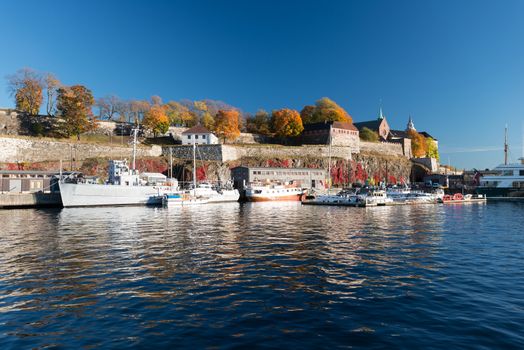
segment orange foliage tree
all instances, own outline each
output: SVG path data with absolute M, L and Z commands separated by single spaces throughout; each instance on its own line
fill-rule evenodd
M 353 122 L 351 116 L 341 107 L 336 103 L 330 99 L 326 97 L 317 100 L 314 106 L 305 106 L 301 112 L 301 115 L 303 123 L 306 124 L 329 121 L 349 122 L 349 123 Z
M 17 109 L 27 113 L 35 115 L 38 114 L 43 98 L 43 92 L 44 84 L 41 75 L 34 71 L 28 68 L 19 70 L 16 74 L 7 77 L 8 79 L 8 87 L 12 95 L 14 96 Z
M 425 157 L 427 149 L 426 140 L 424 136 L 420 134 L 415 130 L 412 130 L 412 129 L 407 131 L 408 136 L 411 140 L 412 153 L 414 157 L 420 158 L 421 157 Z
M 281 109 L 273 111 L 271 121 L 272 128 L 275 133 L 275 135 L 283 137 L 298 136 L 304 129 L 300 115 L 296 110 L 288 109 Z
M 76 135 L 79 140 L 80 134 L 96 127 L 96 122 L 93 116 L 92 107 L 95 102 L 91 90 L 81 85 L 75 85 L 70 87 L 62 87 L 58 89 L 57 96 L 57 110 L 60 116 L 64 120 L 61 132 L 64 132 L 67 136 Z
M 155 105 L 149 109 L 144 115 L 143 124 L 144 128 L 152 132 L 155 136 L 159 133 L 163 134 L 167 132 L 169 128 L 169 120 L 165 112 L 165 108 L 159 105 Z
M 240 134 L 239 124 L 240 114 L 237 110 L 232 109 L 230 110 L 219 110 L 215 117 L 215 121 L 214 130 L 218 137 L 222 138 L 224 142 L 227 140 L 233 140 L 237 138 Z

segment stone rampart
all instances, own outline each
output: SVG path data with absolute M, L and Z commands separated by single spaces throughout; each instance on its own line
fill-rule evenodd
M 335 146 L 331 146 L 331 152 L 329 146 L 321 145 L 288 146 L 272 145 L 225 145 L 219 144 L 217 145 L 198 145 L 196 153 L 196 158 L 203 160 L 226 162 L 238 160 L 244 158 L 265 158 L 270 159 L 275 158 L 279 158 L 283 159 L 288 158 L 327 158 L 331 154 L 332 158 L 352 159 L 351 147 Z M 182 146 L 178 145 L 172 147 L 173 157 L 181 159 L 193 159 L 193 147 L 190 145 Z M 169 156 L 169 147 L 163 147 L 163 155 Z
M 7 109 L 0 109 L 0 135 L 18 135 L 20 128 L 20 122 L 18 114 L 15 110 Z
M 105 157 L 114 158 L 131 158 L 131 148 L 118 146 L 78 142 L 71 142 L 31 138 L 26 138 L 0 137 L 0 162 L 6 163 L 51 161 L 62 160 L 68 160 L 72 158 L 76 160 L 83 160 L 89 158 Z M 153 147 L 140 146 L 137 150 L 138 157 L 160 156 L 162 152 L 161 146 L 151 146 Z
M 360 141 L 360 152 L 368 153 L 372 153 L 384 155 L 395 156 L 405 156 L 403 149 L 402 144 L 398 143 L 386 142 L 372 142 Z

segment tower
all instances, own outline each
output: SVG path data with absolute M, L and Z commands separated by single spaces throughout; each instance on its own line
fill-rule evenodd
M 386 117 L 383 115 L 382 107 L 380 107 L 379 110 L 378 120 L 382 120 Z
M 411 116 L 409 116 L 409 118 L 406 131 L 412 130 L 416 131 L 414 124 L 414 123 Z

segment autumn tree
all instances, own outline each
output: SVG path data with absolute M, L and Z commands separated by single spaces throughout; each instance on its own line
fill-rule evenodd
M 240 134 L 239 123 L 240 114 L 238 110 L 232 109 L 230 110 L 219 110 L 215 117 L 215 126 L 214 130 L 218 137 L 222 138 L 224 142 L 227 140 L 233 140 L 237 138 Z
M 416 130 L 411 129 L 407 131 L 408 136 L 411 140 L 412 153 L 414 157 L 418 158 L 426 156 L 426 152 L 427 148 L 426 141 L 425 137 L 417 132 Z
M 63 121 L 62 131 L 68 136 L 77 135 L 78 140 L 80 138 L 80 134 L 93 128 L 96 127 L 92 112 L 92 107 L 94 103 L 94 99 L 91 91 L 82 85 L 76 85 L 69 87 L 62 87 L 58 89 L 57 100 L 57 110 Z
M 255 116 L 247 119 L 246 124 L 247 129 L 249 132 L 256 133 L 264 135 L 268 135 L 271 133 L 270 126 L 270 116 L 265 110 L 261 109 L 256 112 Z
M 437 159 L 437 161 L 440 159 L 437 145 L 436 141 L 433 138 L 429 137 L 425 139 L 426 143 L 426 152 L 427 156 L 433 158 Z
M 153 95 L 152 97 L 151 95 L 151 104 L 154 106 L 161 106 L 163 104 L 162 99 L 161 97 L 157 95 Z
M 152 131 L 155 137 L 158 133 L 163 134 L 167 132 L 169 128 L 169 120 L 165 112 L 165 108 L 159 105 L 155 105 L 151 108 L 146 112 L 145 112 L 142 124 L 146 130 Z
M 316 101 L 315 106 L 305 106 L 301 112 L 301 115 L 303 119 L 303 123 L 306 124 L 329 121 L 352 122 L 351 116 L 341 107 L 329 98 L 325 97 Z
M 166 110 L 166 114 L 168 117 L 170 124 L 175 126 L 178 125 L 184 125 L 189 127 L 193 126 L 197 124 L 196 115 L 191 113 L 188 107 L 178 102 L 174 101 L 169 101 L 165 106 Z
M 363 127 L 359 134 L 361 140 L 365 141 L 374 142 L 378 142 L 379 138 L 379 137 L 378 133 L 366 127 Z
M 122 100 L 120 100 L 116 103 L 115 108 L 116 112 L 119 116 L 119 121 L 122 122 L 131 122 L 132 120 L 133 114 L 130 101 Z
M 56 98 L 58 93 L 58 89 L 62 86 L 60 82 L 52 73 L 47 73 L 43 80 L 44 87 L 46 91 L 46 111 L 47 115 L 54 115 L 55 110 Z
M 300 113 L 303 124 L 309 124 L 314 122 L 313 116 L 317 107 L 310 105 L 306 105 L 301 111 Z
M 296 110 L 288 109 L 280 109 L 272 112 L 271 123 L 272 128 L 274 132 L 277 136 L 285 137 L 298 136 L 304 129 L 300 115 Z
M 43 100 L 43 91 L 44 85 L 41 75 L 29 68 L 25 68 L 18 71 L 13 75 L 7 77 L 8 81 L 8 88 L 11 94 L 15 99 L 16 108 L 21 111 L 34 115 L 38 114 Z

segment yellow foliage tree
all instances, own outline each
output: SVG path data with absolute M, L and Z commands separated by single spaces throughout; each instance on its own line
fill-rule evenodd
M 352 118 L 345 110 L 332 100 L 326 97 L 316 101 L 315 106 L 305 106 L 301 112 L 302 122 L 306 124 L 329 121 L 349 122 L 350 123 L 352 122 Z
M 15 99 L 16 108 L 21 111 L 35 115 L 39 113 L 39 110 L 43 100 L 43 90 L 44 84 L 41 75 L 34 71 L 28 68 L 20 70 L 15 74 L 11 76 L 8 76 L 8 87 L 12 95 Z
M 163 134 L 167 132 L 169 128 L 169 120 L 165 112 L 165 108 L 159 105 L 155 105 L 145 112 L 143 122 L 142 122 L 145 129 L 151 131 L 155 136 L 159 133 Z
M 417 132 L 416 130 L 411 129 L 407 131 L 408 136 L 411 140 L 412 153 L 414 157 L 418 158 L 427 156 L 426 155 L 427 149 L 426 141 L 425 137 Z
M 224 142 L 227 140 L 233 140 L 237 138 L 240 134 L 239 123 L 240 113 L 236 110 L 219 110 L 215 118 L 215 123 L 214 130 L 218 137 L 222 138 Z
M 288 109 L 280 109 L 272 112 L 271 124 L 273 130 L 277 136 L 285 137 L 298 136 L 304 129 L 300 115 L 296 110 Z

